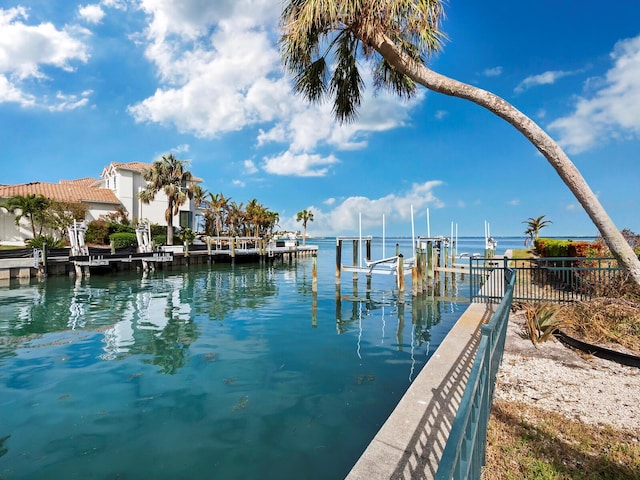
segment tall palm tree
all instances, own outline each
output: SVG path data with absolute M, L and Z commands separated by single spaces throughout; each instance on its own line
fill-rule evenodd
M 229 235 L 234 236 L 238 235 L 240 230 L 243 226 L 245 221 L 246 215 L 245 211 L 243 209 L 243 203 L 238 204 L 237 202 L 231 200 L 226 206 L 226 214 L 225 221 L 229 231 Z
M 550 220 L 544 220 L 545 214 L 536 218 L 530 217 L 527 221 L 523 221 L 528 227 L 525 233 L 531 236 L 534 240 L 538 238 L 540 230 L 545 227 L 554 222 Z
M 29 194 L 27 195 L 16 195 L 9 198 L 1 205 L 15 215 L 15 223 L 18 227 L 23 216 L 29 221 L 34 239 L 41 234 L 47 217 L 47 211 L 51 203 L 50 200 L 42 195 Z M 36 226 L 40 227 L 38 233 L 36 233 Z
M 280 40 L 283 64 L 295 75 L 295 89 L 310 101 L 319 102 L 326 96 L 333 97 L 333 113 L 340 122 L 349 121 L 355 118 L 364 86 L 359 70 L 360 66 L 373 65 L 374 83 L 377 88 L 386 88 L 405 98 L 411 97 L 419 84 L 433 91 L 471 101 L 504 119 L 524 135 L 546 158 L 578 200 L 598 229 L 621 266 L 640 286 L 640 262 L 576 167 L 556 142 L 538 125 L 513 106 L 495 94 L 441 75 L 428 68 L 426 62 L 430 55 L 439 51 L 446 36 L 439 28 L 444 15 L 443 0 L 287 0 L 281 16 L 282 35 Z M 357 62 L 358 54 L 371 62 Z
M 248 224 L 249 228 L 250 235 L 259 236 L 260 230 L 260 226 L 262 222 L 262 218 L 264 210 L 264 206 L 262 205 L 254 198 L 247 203 L 246 210 L 246 220 Z
M 307 222 L 311 221 L 312 222 L 314 218 L 312 211 L 305 209 L 297 213 L 296 220 L 298 222 L 302 222 L 303 226 L 303 247 L 306 243 Z
M 167 222 L 167 245 L 173 245 L 173 217 L 178 214 L 180 206 L 184 204 L 188 198 L 193 198 L 191 178 L 193 174 L 184 168 L 186 162 L 176 159 L 172 154 L 168 154 L 153 162 L 152 167 L 144 172 L 143 177 L 148 183 L 144 190 L 139 193 L 139 197 L 143 203 L 147 204 L 153 201 L 158 192 L 163 191 L 167 198 L 167 208 L 165 211 L 165 218 Z

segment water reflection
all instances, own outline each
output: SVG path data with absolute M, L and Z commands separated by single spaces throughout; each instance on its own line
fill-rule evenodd
M 219 478 L 257 478 L 272 470 L 285 480 L 298 478 L 301 470 L 311 479 L 344 478 L 356 459 L 379 428 L 428 357 L 429 348 L 436 347 L 458 315 L 450 315 L 451 304 L 430 297 L 402 297 L 383 279 L 335 288 L 333 258 L 319 264 L 318 289 L 314 291 L 310 259 L 270 266 L 218 265 L 173 272 L 156 271 L 145 276 L 123 275 L 75 279 L 50 277 L 44 282 L 0 289 L 0 464 L 0 478 L 10 471 L 17 478 L 71 478 L 87 471 L 97 478 L 208 478 L 213 470 Z M 188 438 L 190 442 L 175 442 L 176 438 Z
M 63 333 L 57 342 L 64 343 L 66 335 L 82 331 L 101 335 L 102 352 L 97 356 L 102 360 L 113 360 L 132 355 L 142 355 L 146 357 L 143 361 L 158 366 L 161 372 L 172 374 L 184 365 L 189 347 L 200 335 L 193 318 L 202 317 L 221 322 L 240 309 L 259 309 L 279 292 L 274 268 L 223 268 L 215 270 L 186 272 L 178 275 L 165 275 L 160 272 L 144 274 L 142 278 L 128 277 L 112 278 L 95 276 L 87 278 L 69 279 L 53 278 L 27 286 L 0 290 L 0 357 L 14 356 L 18 348 L 35 348 L 42 344 L 37 341 L 50 334 Z M 284 281 L 296 282 L 295 271 L 285 270 Z

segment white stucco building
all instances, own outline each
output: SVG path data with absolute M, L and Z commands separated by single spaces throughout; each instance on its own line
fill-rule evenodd
M 85 221 L 97 220 L 104 215 L 115 212 L 118 207 L 124 208 L 127 213 L 129 220 L 136 221 L 146 220 L 153 224 L 166 225 L 165 214 L 167 206 L 167 197 L 162 191 L 158 193 L 153 201 L 148 204 L 142 204 L 138 194 L 147 186 L 142 174 L 145 170 L 151 168 L 151 164 L 136 162 L 125 163 L 113 162 L 104 168 L 98 179 L 88 178 L 73 180 L 62 180 L 58 183 L 36 182 L 14 185 L 0 185 L 0 205 L 6 199 L 16 195 L 42 195 L 53 200 L 83 203 L 88 209 Z M 32 237 L 29 220 L 23 218 L 19 226 L 15 226 L 15 215 L 0 207 L 0 244 L 20 245 Z M 173 226 L 197 228 L 197 209 L 194 201 L 189 199 L 180 207 L 179 212 L 173 219 Z M 195 177 L 191 180 L 196 183 L 203 181 Z

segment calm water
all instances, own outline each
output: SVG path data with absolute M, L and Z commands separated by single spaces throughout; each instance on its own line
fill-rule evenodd
M 320 246 L 317 295 L 312 292 L 310 258 L 264 266 L 219 264 L 182 271 L 156 272 L 143 278 L 141 273 L 93 276 L 88 279 L 49 277 L 46 281 L 0 286 L 0 479 L 177 479 L 236 479 L 275 477 L 282 479 L 339 479 L 345 476 L 442 339 L 467 306 L 468 284 L 459 280 L 449 285 L 446 300 L 412 301 L 410 294 L 402 300 L 394 289 L 393 276 L 374 276 L 369 290 L 363 275 L 357 284 L 345 273 L 337 300 L 335 281 L 335 242 L 331 239 L 308 241 Z M 410 240 L 399 240 L 407 257 Z M 351 252 L 343 252 L 343 263 L 351 263 Z M 374 259 L 382 253 L 374 243 Z

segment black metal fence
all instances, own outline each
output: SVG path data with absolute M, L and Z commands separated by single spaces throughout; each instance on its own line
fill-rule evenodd
M 598 291 L 607 285 L 611 285 L 622 273 L 614 258 L 559 257 L 555 258 L 517 259 L 506 258 L 470 258 L 471 290 L 474 301 L 493 301 L 501 299 L 505 292 L 504 275 L 493 276 L 489 274 L 497 269 L 502 270 L 509 268 L 516 270 L 516 280 L 513 299 L 520 301 L 533 301 L 564 302 L 590 299 L 598 295 Z

